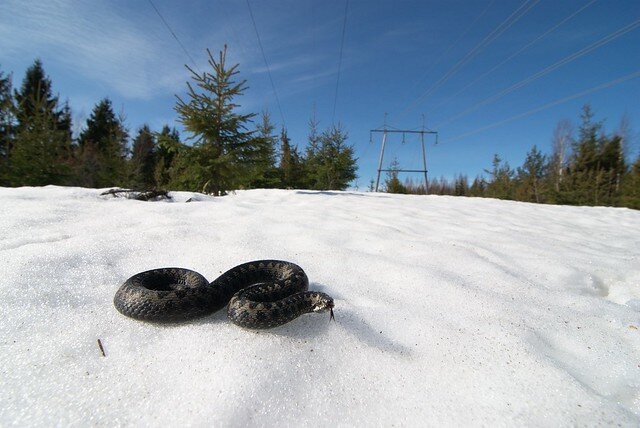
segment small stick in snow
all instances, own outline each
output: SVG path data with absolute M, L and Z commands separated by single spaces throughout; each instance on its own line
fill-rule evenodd
M 106 356 L 102 343 L 100 339 L 97 340 L 98 345 L 103 357 L 107 357 Z

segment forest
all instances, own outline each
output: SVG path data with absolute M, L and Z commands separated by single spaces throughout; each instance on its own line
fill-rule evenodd
M 556 125 L 551 143 L 552 150 L 550 154 L 545 154 L 535 145 L 529 150 L 521 166 L 513 168 L 496 153 L 493 158 L 492 165 L 470 183 L 467 175 L 459 174 L 452 181 L 442 178 L 428 181 L 426 189 L 424 183 L 415 183 L 410 178 L 403 181 L 398 177 L 400 166 L 396 160 L 392 161 L 386 181 L 386 191 L 392 193 L 419 194 L 430 194 L 495 198 L 527 202 L 568 205 L 615 206 L 640 209 L 640 156 L 630 163 L 628 154 L 631 131 L 627 120 L 623 120 L 619 129 L 610 133 L 605 132 L 604 120 L 595 120 L 591 105 L 583 105 L 577 134 L 571 121 L 562 120 Z
M 339 125 L 320 130 L 314 116 L 309 120 L 307 141 L 302 145 L 292 143 L 285 128 L 276 131 L 268 112 L 240 114 L 235 101 L 247 89 L 246 80 L 237 81 L 238 65 L 226 65 L 226 47 L 215 56 L 207 49 L 210 71 L 199 73 L 188 67 L 191 77 L 185 98 L 178 96 L 174 109 L 188 137 L 184 141 L 177 129 L 165 125 L 159 132 L 144 124 L 131 135 L 121 114 L 117 116 L 108 97 L 98 101 L 77 136 L 73 134 L 71 108 L 53 93 L 52 83 L 38 58 L 27 70 L 19 89 L 13 89 L 12 76 L 0 70 L 0 186 L 40 186 L 49 184 L 101 188 L 116 186 L 137 189 L 163 189 L 197 191 L 218 196 L 237 189 L 276 188 L 327 190 L 346 190 L 357 176 L 357 160 L 353 146 L 347 143 L 348 133 Z M 453 179 L 432 179 L 426 184 L 399 179 L 400 164 L 392 160 L 383 188 L 387 193 L 428 194 L 496 198 L 536 203 L 625 207 L 640 209 L 640 156 L 633 161 L 629 156 L 631 131 L 626 119 L 616 131 L 606 132 L 603 119 L 597 120 L 590 105 L 584 105 L 576 131 L 569 120 L 561 120 L 554 131 L 550 154 L 545 154 L 537 145 L 531 148 L 520 166 L 513 168 L 496 153 L 491 165 L 469 183 L 468 175 L 460 174 Z
M 0 186 L 29 186 L 58 185 L 100 188 L 117 186 L 138 189 L 163 189 L 197 191 L 218 196 L 237 189 L 266 188 L 301 188 L 323 190 L 344 190 L 356 177 L 357 165 L 353 147 L 347 143 L 348 135 L 340 125 L 321 130 L 313 116 L 309 122 L 308 141 L 303 150 L 292 143 L 285 128 L 276 131 L 268 112 L 240 114 L 234 99 L 242 95 L 246 88 L 246 80 L 236 81 L 239 65 L 227 66 L 225 47 L 216 58 L 208 51 L 210 71 L 198 73 L 189 68 L 191 75 L 186 98 L 177 97 L 175 112 L 189 137 L 183 142 L 179 131 L 166 125 L 158 132 L 143 124 L 132 136 L 121 115 L 116 115 L 109 97 L 97 102 L 79 135 L 73 135 L 71 108 L 53 93 L 52 82 L 45 72 L 41 61 L 36 59 L 26 72 L 20 88 L 13 91 L 11 75 L 0 72 Z

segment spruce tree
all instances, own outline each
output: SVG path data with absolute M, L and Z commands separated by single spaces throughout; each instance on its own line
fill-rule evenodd
M 249 183 L 249 187 L 254 188 L 272 188 L 280 186 L 280 178 L 278 169 L 276 164 L 277 137 L 273 134 L 274 126 L 271 122 L 269 111 L 262 111 L 261 119 L 256 128 L 256 135 L 253 137 L 255 141 L 257 149 L 255 155 L 255 159 L 251 175 L 252 177 Z
M 318 127 L 319 123 L 316 118 L 315 113 L 309 120 L 308 125 L 309 127 L 308 142 L 304 159 L 304 187 L 311 189 L 318 189 L 320 180 L 319 175 L 322 163 L 320 135 L 318 133 Z
M 454 182 L 454 196 L 468 196 L 469 190 L 468 179 L 466 175 L 460 174 L 455 177 Z
M 13 142 L 15 126 L 14 113 L 14 109 L 12 93 L 12 84 L 11 75 L 6 75 L 0 70 L 0 186 L 5 186 L 9 184 L 8 169 L 8 155 Z
M 400 165 L 397 159 L 398 158 L 394 158 L 390 164 L 388 169 L 390 170 L 386 172 L 387 177 L 385 181 L 385 191 L 388 193 L 404 194 L 408 193 L 407 187 L 399 180 L 399 175 Z
M 21 86 L 14 94 L 15 103 L 13 107 L 15 118 L 15 127 L 10 131 L 14 133 L 8 158 L 7 181 L 13 185 L 29 185 L 70 184 L 70 171 L 72 158 L 71 147 L 71 115 L 67 103 L 62 108 L 58 108 L 58 97 L 53 95 L 51 80 L 46 76 L 41 61 L 37 60 L 27 70 Z
M 485 170 L 485 172 L 489 174 L 491 178 L 487 185 L 486 191 L 486 195 L 490 197 L 502 199 L 513 199 L 513 172 L 507 162 L 503 162 L 499 155 L 495 153 L 492 163 L 492 170 Z
M 226 59 L 227 46 L 219 53 L 217 62 L 207 48 L 208 62 L 214 72 L 198 73 L 186 65 L 196 86 L 188 82 L 188 101 L 178 96 L 175 109 L 179 115 L 179 119 L 194 141 L 194 149 L 191 161 L 197 164 L 187 172 L 195 177 L 184 177 L 186 182 L 196 183 L 198 190 L 216 195 L 222 195 L 228 190 L 247 185 L 251 178 L 252 167 L 257 155 L 257 141 L 252 138 L 252 132 L 247 130 L 247 126 L 254 114 L 241 114 L 237 112 L 239 106 L 233 99 L 243 94 L 247 87 L 245 79 L 237 83 L 233 80 L 238 73 L 238 63 L 227 68 Z
M 281 185 L 285 188 L 300 188 L 302 183 L 303 175 L 303 169 L 301 157 L 296 146 L 292 146 L 285 128 L 282 128 L 280 138 L 280 145 L 281 151 L 279 168 Z
M 588 104 L 583 107 L 577 141 L 573 141 L 573 152 L 569 164 L 568 173 L 569 177 L 562 188 L 563 198 L 560 202 L 578 205 L 593 205 L 598 203 L 599 183 L 602 178 L 599 155 L 602 144 L 602 122 L 595 122 L 591 108 Z
M 333 126 L 321 134 L 320 139 L 320 151 L 319 155 L 316 188 L 320 190 L 345 190 L 348 186 L 356 177 L 357 166 L 353 148 L 345 143 L 349 135 L 339 126 Z
M 9 155 L 10 170 L 9 175 L 9 184 L 16 186 L 40 186 L 52 184 L 63 185 L 69 184 L 71 179 L 71 148 L 69 134 L 64 130 L 59 129 L 58 114 L 46 107 L 49 105 L 46 99 L 27 100 L 33 108 L 27 121 L 23 121 L 17 131 L 15 143 Z M 40 96 L 35 92 L 34 97 Z
M 484 197 L 487 185 L 484 177 L 480 176 L 476 176 L 472 184 L 469 189 L 469 196 L 476 197 Z
M 623 177 L 621 184 L 621 205 L 627 207 L 640 210 L 640 154 L 630 169 Z
M 169 187 L 176 190 L 183 190 L 176 187 L 171 187 L 170 185 L 172 177 L 175 173 L 174 163 L 181 152 L 187 149 L 180 141 L 180 137 L 178 132 L 175 128 L 171 129 L 168 125 L 165 125 L 160 133 L 156 134 L 157 145 L 156 143 L 155 160 L 154 179 L 156 188 L 165 188 Z
M 79 169 L 78 173 L 79 184 L 88 187 L 102 187 L 121 186 L 126 184 L 126 162 L 128 133 L 121 120 L 114 113 L 111 102 L 107 97 L 96 104 L 90 116 L 87 120 L 86 127 L 79 136 Z
M 516 179 L 518 183 L 517 194 L 516 199 L 521 201 L 541 203 L 543 200 L 545 191 L 544 186 L 544 181 L 548 168 L 546 156 L 541 153 L 535 145 L 527 154 L 522 168 L 517 168 L 517 175 Z
M 155 179 L 154 175 L 155 169 L 155 142 L 154 137 L 148 125 L 144 124 L 139 130 L 133 141 L 132 150 L 132 155 L 130 161 L 130 172 L 131 170 L 130 186 L 134 188 L 143 189 L 150 189 L 155 187 Z

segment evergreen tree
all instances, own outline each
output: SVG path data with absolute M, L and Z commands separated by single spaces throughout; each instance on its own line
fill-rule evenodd
M 233 80 L 238 73 L 238 63 L 227 69 L 226 62 L 226 44 L 216 61 L 208 49 L 209 63 L 214 73 L 206 72 L 200 74 L 187 66 L 198 90 L 188 81 L 188 102 L 179 97 L 175 109 L 180 117 L 180 121 L 195 141 L 191 161 L 197 163 L 190 169 L 189 174 L 195 174 L 192 180 L 185 177 L 185 182 L 192 181 L 197 184 L 197 189 L 217 195 L 222 195 L 228 190 L 248 185 L 251 178 L 252 167 L 259 157 L 257 147 L 259 143 L 246 128 L 254 114 L 240 114 L 236 112 L 239 105 L 234 102 L 234 98 L 243 94 L 246 88 L 246 80 L 237 83 Z
M 9 152 L 13 143 L 15 126 L 14 113 L 14 108 L 12 94 L 12 84 L 11 75 L 6 76 L 0 70 L 0 186 L 5 186 L 9 184 L 8 169 L 8 161 Z
M 254 168 L 249 186 L 253 188 L 272 188 L 280 186 L 279 170 L 276 166 L 276 161 L 277 137 L 273 135 L 274 128 L 268 111 L 263 111 L 261 118 L 262 120 L 256 128 L 257 134 L 254 138 L 257 148 L 255 159 Z
M 317 174 L 316 176 L 317 180 L 315 188 L 319 190 L 345 190 L 351 181 L 355 179 L 357 167 L 356 160 L 352 146 L 345 144 L 348 137 L 346 132 L 339 126 L 333 126 L 322 133 L 320 137 L 320 149 Z
M 165 125 L 160 133 L 156 134 L 157 141 L 155 155 L 155 160 L 154 179 L 156 188 L 165 188 L 170 187 L 177 190 L 189 190 L 180 188 L 176 186 L 170 186 L 173 175 L 180 175 L 175 173 L 175 165 L 177 157 L 189 148 L 180 142 L 180 137 L 178 132 L 175 128 L 171 129 L 168 125 Z
M 522 168 L 517 168 L 517 178 L 518 186 L 516 199 L 522 201 L 539 203 L 543 202 L 544 186 L 543 180 L 546 174 L 548 168 L 546 158 L 538 149 L 535 145 L 527 154 Z
M 623 152 L 622 137 L 619 135 L 613 135 L 612 137 L 606 138 L 599 154 L 600 160 L 600 169 L 604 171 L 604 179 L 602 183 L 603 202 L 605 202 L 609 205 L 615 205 L 619 194 L 621 181 L 627 169 L 625 158 Z
M 385 181 L 385 191 L 388 193 L 404 194 L 408 193 L 407 187 L 405 187 L 399 179 L 398 174 L 399 176 L 400 165 L 396 157 L 390 164 L 388 169 L 390 170 L 386 172 L 387 177 Z
M 36 60 L 32 66 L 27 69 L 20 90 L 16 90 L 14 94 L 13 116 L 15 116 L 15 128 L 9 119 L 9 132 L 14 137 L 8 148 L 8 165 L 5 176 L 7 182 L 15 186 L 26 185 L 68 184 L 70 180 L 71 156 L 71 114 L 67 104 L 61 108 L 58 107 L 58 97 L 53 96 L 51 81 L 46 75 L 40 61 Z
M 71 150 L 69 134 L 63 130 L 59 129 L 58 114 L 46 107 L 49 105 L 46 99 L 38 100 L 27 100 L 33 108 L 28 119 L 23 121 L 16 134 L 16 141 L 9 155 L 10 168 L 9 173 L 9 184 L 16 186 L 39 186 L 51 184 L 64 185 L 69 183 L 71 179 Z M 40 96 L 36 92 L 33 97 Z
M 486 173 L 490 174 L 491 178 L 487 185 L 486 192 L 486 196 L 502 199 L 513 199 L 513 189 L 512 185 L 513 177 L 513 172 L 507 162 L 503 163 L 499 155 L 495 154 L 492 163 L 492 170 L 485 170 Z
M 454 195 L 457 196 L 467 196 L 469 192 L 469 188 L 467 176 L 461 174 L 461 175 L 456 176 L 454 180 Z
M 630 169 L 623 177 L 621 184 L 621 205 L 627 207 L 640 210 L 640 154 Z
M 111 101 L 105 98 L 96 105 L 87 121 L 86 127 L 79 136 L 79 171 L 77 172 L 79 184 L 88 187 L 107 187 L 124 185 L 126 181 L 126 162 L 128 133 L 121 120 L 113 111 Z
M 484 177 L 480 176 L 476 176 L 472 184 L 469 189 L 469 196 L 476 197 L 481 197 L 485 196 L 485 193 L 487 185 Z
M 154 137 L 148 125 L 144 124 L 139 130 L 133 141 L 132 152 L 132 156 L 130 162 L 131 177 L 130 182 L 131 187 L 142 189 L 149 189 L 155 187 L 155 179 L 154 175 L 155 169 L 155 142 Z
M 297 146 L 292 146 L 289 138 L 287 134 L 286 129 L 282 128 L 281 132 L 280 141 L 281 152 L 279 168 L 280 174 L 281 185 L 286 188 L 300 188 L 302 183 L 303 173 L 303 167 L 301 158 L 298 151 Z
M 597 204 L 599 181 L 601 180 L 599 152 L 602 145 L 600 134 L 602 130 L 602 122 L 593 122 L 594 115 L 589 105 L 585 105 L 581 114 L 581 124 L 579 128 L 578 139 L 573 142 L 573 152 L 569 164 L 567 180 L 561 188 L 561 203 L 580 205 L 590 205 Z
M 311 189 L 318 189 L 320 180 L 319 176 L 322 162 L 321 149 L 321 143 L 320 136 L 318 133 L 318 127 L 319 123 L 315 116 L 315 110 L 313 115 L 309 120 L 308 125 L 309 127 L 308 142 L 304 159 L 305 180 L 304 187 Z

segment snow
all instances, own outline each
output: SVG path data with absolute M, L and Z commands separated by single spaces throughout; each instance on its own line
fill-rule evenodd
M 100 190 L 48 186 L 43 188 L 0 188 L 0 426 L 37 426 L 183 426 L 354 426 L 478 425 L 491 426 L 638 426 L 640 415 L 640 212 L 626 209 L 548 206 L 484 199 L 341 192 L 251 190 L 220 198 L 173 191 L 174 202 L 144 202 L 100 196 Z M 198 321 L 168 326 L 137 322 L 116 312 L 111 299 L 123 280 L 142 270 L 176 265 L 198 271 L 210 280 L 237 264 L 264 257 L 295 261 L 307 271 L 312 287 L 336 298 L 335 323 L 325 314 L 309 314 L 277 329 L 259 332 L 244 330 L 227 321 L 224 311 Z M 106 358 L 101 354 L 96 340 L 103 342 Z

